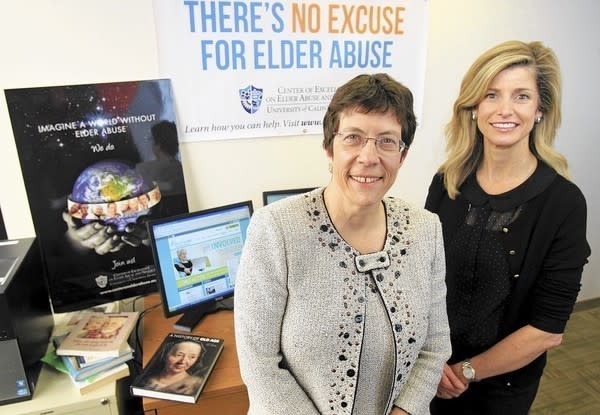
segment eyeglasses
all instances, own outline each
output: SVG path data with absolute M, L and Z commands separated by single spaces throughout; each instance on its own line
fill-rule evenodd
M 405 151 L 408 147 L 402 140 L 402 139 L 392 135 L 384 135 L 376 137 L 366 137 L 356 133 L 350 132 L 335 132 L 334 135 L 338 135 L 342 137 L 342 143 L 345 147 L 357 149 L 362 148 L 367 144 L 368 140 L 373 140 L 377 150 L 384 154 L 388 154 Z

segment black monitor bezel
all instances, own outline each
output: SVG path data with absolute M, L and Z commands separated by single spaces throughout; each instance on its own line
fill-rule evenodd
M 156 270 L 156 277 L 159 295 L 162 303 L 164 316 L 168 318 L 189 312 L 193 312 L 194 309 L 199 309 L 211 303 L 215 304 L 223 300 L 234 296 L 235 290 L 223 296 L 204 301 L 198 302 L 186 307 L 171 311 L 169 307 L 167 295 L 165 291 L 163 275 L 159 265 L 158 254 L 156 246 L 156 240 L 153 229 L 154 226 L 183 219 L 193 219 L 194 217 L 201 216 L 221 211 L 243 207 L 248 207 L 251 219 L 253 212 L 253 205 L 251 199 L 246 201 L 230 204 L 192 212 L 184 213 L 172 216 L 155 219 L 147 222 L 147 228 L 154 262 Z
M 286 197 L 294 195 L 306 193 L 316 189 L 318 187 L 309 187 L 305 188 L 296 188 L 277 190 L 266 191 L 262 192 L 263 206 L 269 205 L 268 200 L 269 196 L 278 195 L 282 195 L 280 196 Z

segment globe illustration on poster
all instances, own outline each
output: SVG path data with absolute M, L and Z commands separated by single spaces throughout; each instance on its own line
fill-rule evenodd
M 138 199 L 152 189 L 154 184 L 145 182 L 141 174 L 124 162 L 117 160 L 104 160 L 89 166 L 81 172 L 74 183 L 69 202 L 69 210 L 72 216 L 80 218 L 84 224 L 95 220 L 99 220 L 108 225 L 115 225 L 119 231 L 124 231 L 127 224 L 136 222 L 138 217 L 149 212 L 149 208 L 138 205 Z

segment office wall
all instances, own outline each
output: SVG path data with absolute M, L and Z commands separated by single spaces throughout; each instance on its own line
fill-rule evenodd
M 595 20 L 600 14 L 600 3 L 593 0 L 574 0 L 567 2 L 536 0 L 431 0 L 429 44 L 423 114 L 414 144 L 390 194 L 422 204 L 432 175 L 444 156 L 443 127 L 447 120 L 463 74 L 472 61 L 484 50 L 506 39 L 541 40 L 554 48 L 561 62 L 564 77 L 563 122 L 557 138 L 557 146 L 570 160 L 573 179 L 582 189 L 588 200 L 588 239 L 594 252 L 600 245 L 600 202 L 597 190 L 599 186 L 597 131 L 594 124 L 600 87 L 596 79 L 600 71 L 600 29 Z M 151 0 L 104 1 L 51 0 L 24 2 L 0 0 L 0 56 L 3 62 L 0 74 L 0 89 L 9 88 L 155 78 L 159 77 L 152 5 Z M 327 161 L 321 146 L 321 136 L 305 137 L 278 137 L 183 144 L 181 150 L 191 209 L 200 209 L 250 198 L 260 207 L 262 190 L 325 185 L 328 180 Z M 0 202 L 9 237 L 22 237 L 34 234 L 5 101 L 0 99 L 0 196 Z M 593 255 L 585 271 L 581 299 L 600 297 L 600 262 Z

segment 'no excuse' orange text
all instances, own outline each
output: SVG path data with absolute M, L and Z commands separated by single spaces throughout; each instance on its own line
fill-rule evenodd
M 404 33 L 402 26 L 404 22 L 403 15 L 406 8 L 399 6 L 388 6 L 333 4 L 329 4 L 327 8 L 327 32 L 331 34 L 373 34 L 400 35 Z M 305 32 L 316 33 L 321 32 L 321 8 L 319 4 L 304 4 L 292 3 L 292 32 Z

